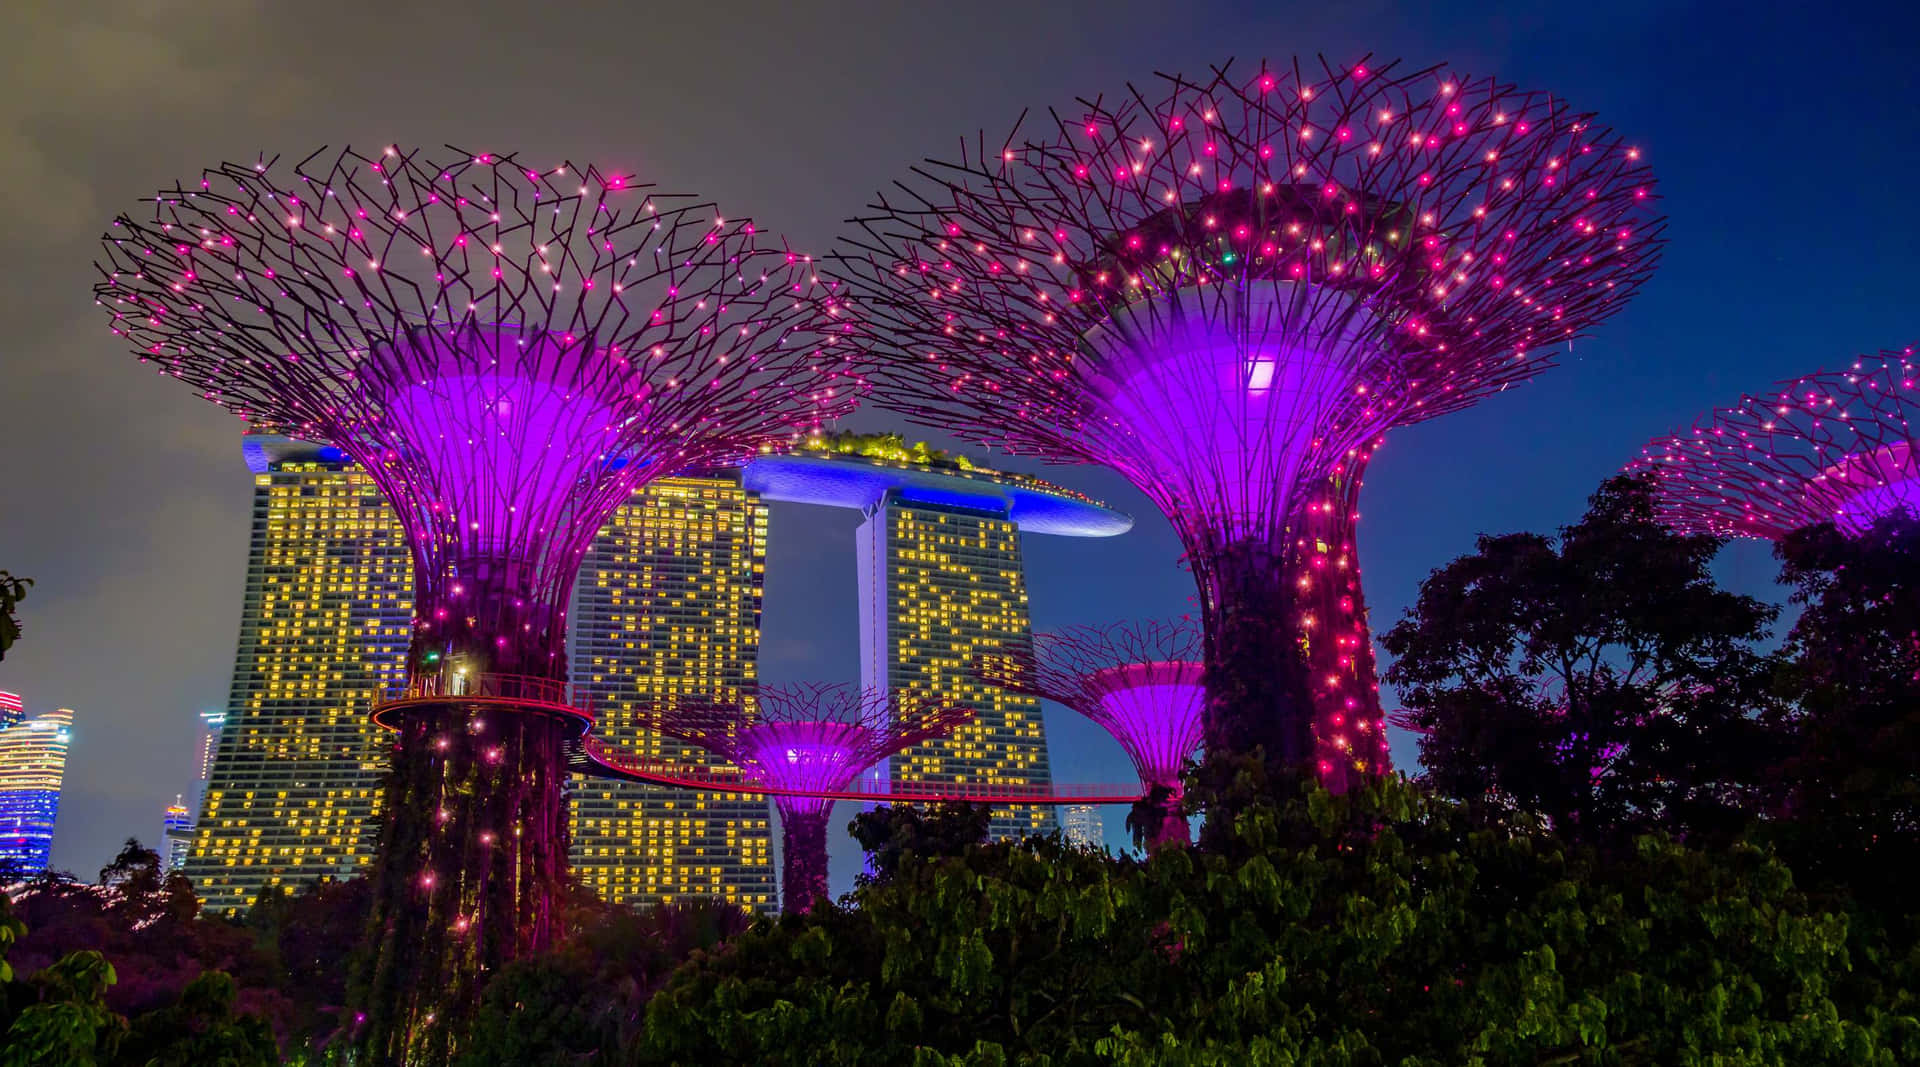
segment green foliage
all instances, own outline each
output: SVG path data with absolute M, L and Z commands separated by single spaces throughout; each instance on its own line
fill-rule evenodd
M 0 1067 L 90 1067 L 111 1064 L 127 1021 L 107 1007 L 104 993 L 117 980 L 113 966 L 98 952 L 83 951 L 69 954 L 29 979 L 36 1001 L 17 1014 L 7 1030 L 0 1051 Z
M 22 629 L 16 613 L 16 606 L 26 598 L 28 589 L 34 584 L 31 579 L 17 578 L 7 571 L 0 570 L 0 659 L 4 659 L 5 653 L 21 637 Z
M 912 805 L 880 805 L 871 810 L 858 813 L 848 825 L 848 831 L 867 853 L 873 877 L 888 878 L 909 853 L 923 858 L 956 855 L 987 840 L 992 812 L 988 805 L 958 802 L 924 807 Z
M 1801 531 L 1777 546 L 1784 574 L 1803 610 L 1789 635 L 1781 683 L 1800 707 L 1798 746 L 1781 771 L 1801 833 L 1796 855 L 1808 868 L 1870 895 L 1908 896 L 1906 887 L 1890 884 L 1883 871 L 1920 864 L 1920 519 L 1899 513 L 1881 520 L 1858 537 L 1846 537 L 1829 524 Z
M 1920 1055 L 1920 1022 L 1881 1003 L 1836 999 L 1835 988 L 1851 967 L 1846 916 L 1809 905 L 1777 859 L 1746 845 L 1709 853 L 1650 837 L 1616 855 L 1570 845 L 1552 835 L 1490 827 L 1467 811 L 1395 780 L 1337 797 L 1310 785 L 1284 784 L 1235 818 L 1213 851 L 1167 849 L 1144 860 L 1116 859 L 1040 841 L 975 847 L 959 858 L 904 857 L 892 877 L 857 889 L 853 905 L 762 924 L 720 952 L 692 960 L 648 1006 L 645 1058 L 660 1063 L 1393 1063 L 1710 1063 L 1891 1064 Z
M 624 1062 L 624 1054 L 638 1039 L 646 1003 L 673 970 L 691 955 L 708 950 L 746 929 L 749 919 L 739 907 L 721 901 L 702 901 L 633 908 L 583 905 L 572 926 L 578 931 L 556 951 L 515 961 L 502 968 L 485 987 L 473 1028 L 455 1061 L 458 1067 L 516 1067 L 523 1064 L 574 1064 L 583 1067 Z
M 834 433 L 811 436 L 804 440 L 801 447 L 811 451 L 822 451 L 947 469 L 972 470 L 974 465 L 966 456 L 933 449 L 924 441 L 908 443 L 902 435 L 895 433 L 860 434 L 849 430 L 842 430 Z
M 1649 481 L 1619 476 L 1602 485 L 1585 516 L 1554 539 L 1526 533 L 1481 538 L 1476 552 L 1439 569 L 1423 583 L 1416 606 L 1382 640 L 1397 658 L 1385 675 L 1400 691 L 1413 727 L 1422 731 L 1421 755 L 1427 781 L 1449 796 L 1492 801 L 1522 816 L 1545 816 L 1562 834 L 1590 841 L 1622 840 L 1649 830 L 1731 839 L 1764 804 L 1762 786 L 1785 749 L 1768 694 L 1772 663 L 1756 650 L 1776 612 L 1759 601 L 1719 589 L 1708 570 L 1721 541 L 1676 533 L 1655 521 Z
M 10 948 L 17 939 L 26 933 L 26 928 L 12 913 L 11 901 L 4 893 L 0 893 L 0 985 L 13 981 L 13 971 L 7 959 Z
M 270 1026 L 258 1016 L 235 1013 L 237 990 L 233 978 L 218 971 L 201 974 L 184 989 L 177 1004 L 147 1013 L 135 1019 L 119 1050 L 117 1062 L 145 1067 L 275 1067 L 281 1060 Z

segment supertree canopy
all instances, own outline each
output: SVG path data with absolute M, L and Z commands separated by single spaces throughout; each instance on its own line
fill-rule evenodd
M 827 892 L 827 822 L 836 793 L 845 791 L 861 774 L 905 748 L 948 733 L 974 716 L 973 709 L 925 698 L 836 684 L 813 683 L 786 687 L 760 686 L 739 701 L 685 700 L 664 711 L 657 726 L 662 732 L 685 740 L 735 764 L 745 778 L 771 794 L 781 822 L 783 842 L 783 910 L 802 913 Z
M 1334 478 L 1352 481 L 1386 429 L 1459 409 L 1543 369 L 1550 353 L 1617 309 L 1652 269 L 1659 245 L 1651 176 L 1639 152 L 1554 97 L 1434 68 L 1410 73 L 1368 61 L 1338 70 L 1324 63 L 1191 79 L 1166 75 L 1113 101 L 1097 97 L 992 147 L 982 138 L 956 162 L 929 163 L 879 201 L 850 252 L 835 258 L 880 346 L 898 356 L 875 390 L 883 404 L 1007 451 L 1115 467 L 1160 506 L 1182 539 L 1201 591 L 1206 636 L 1208 749 L 1317 763 L 1330 778 L 1379 769 L 1386 750 L 1377 720 L 1349 723 L 1338 686 L 1314 694 L 1306 676 L 1301 584 L 1314 545 L 1304 511 L 1332 501 L 1335 526 L 1351 521 Z
M 1185 765 L 1197 754 L 1202 740 L 1203 670 L 1202 637 L 1197 627 L 1184 622 L 1154 621 L 1101 627 L 1072 627 L 1035 635 L 1028 646 L 1004 655 L 981 657 L 975 671 L 986 683 L 1063 704 L 1106 729 L 1130 757 L 1145 787 L 1149 842 L 1157 846 L 1188 841 L 1187 819 L 1179 813 Z
M 530 167 L 512 156 L 451 150 L 441 157 L 391 148 L 370 155 L 317 153 L 292 166 L 226 164 L 155 198 L 151 217 L 116 219 L 95 297 L 142 359 L 248 420 L 333 446 L 367 470 L 403 523 L 414 564 L 414 626 L 407 692 L 376 715 L 398 734 L 385 798 L 366 1033 L 387 1060 L 441 1059 L 478 974 L 552 940 L 552 901 L 565 879 L 564 746 L 592 721 L 566 699 L 565 611 L 583 552 L 598 528 L 636 488 L 655 477 L 751 454 L 764 443 L 795 438 L 843 412 L 863 389 L 834 295 L 806 260 L 691 197 L 661 194 L 620 174 L 569 165 Z
M 1660 519 L 1679 530 L 1775 541 L 1802 527 L 1832 521 L 1843 533 L 1859 535 L 1881 517 L 1900 509 L 1920 515 L 1920 442 L 1912 422 L 1920 415 L 1913 347 L 1861 358 L 1847 370 L 1822 372 L 1780 382 L 1765 396 L 1743 396 L 1734 406 L 1709 412 L 1687 432 L 1655 439 L 1628 468 L 1628 472 L 1651 472 L 1658 488 L 1656 499 Z

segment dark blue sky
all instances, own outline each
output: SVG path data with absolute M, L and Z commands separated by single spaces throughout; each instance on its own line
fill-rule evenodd
M 1487 532 L 1551 528 L 1577 517 L 1590 490 L 1653 435 L 1772 380 L 1920 337 L 1915 295 L 1920 229 L 1913 192 L 1920 165 L 1920 16 L 1905 5 L 1684 4 L 1092 3 L 601 5 L 210 2 L 161 12 L 138 0 L 9 6 L 0 26 L 14 46 L 0 78 L 0 180 L 7 188 L 0 366 L 0 566 L 40 580 L 26 606 L 27 638 L 0 668 L 0 687 L 24 692 L 31 707 L 74 706 L 77 734 L 54 860 L 90 874 L 125 836 L 157 837 L 161 807 L 190 784 L 195 711 L 224 703 L 240 597 L 249 488 L 232 419 L 138 367 L 106 334 L 87 298 L 95 240 L 107 219 L 145 193 L 221 159 L 400 141 L 594 161 L 711 197 L 806 246 L 823 249 L 876 188 L 975 129 L 1003 133 L 1023 108 L 1059 105 L 1161 71 L 1195 71 L 1226 58 L 1402 56 L 1557 92 L 1646 147 L 1671 219 L 1666 261 L 1635 302 L 1543 377 L 1465 412 L 1394 434 L 1375 462 L 1363 496 L 1362 559 L 1376 628 L 1398 619 L 1424 576 Z M 1170 531 L 1142 497 L 1107 472 L 1076 467 L 1048 473 L 1137 515 L 1136 532 L 1110 541 L 1027 541 L 1034 621 L 1042 627 L 1185 611 L 1192 591 Z M 785 505 L 774 516 L 763 666 L 769 678 L 854 677 L 853 516 Z M 1118 749 L 1085 722 L 1050 715 L 1056 777 L 1112 780 L 1126 769 Z M 1760 592 L 1774 571 L 1765 551 L 1749 545 L 1722 560 L 1728 581 Z M 836 852 L 835 885 L 851 876 L 851 851 Z

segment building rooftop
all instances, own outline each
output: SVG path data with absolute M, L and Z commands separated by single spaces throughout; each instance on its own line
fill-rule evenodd
M 1106 537 L 1126 532 L 1133 524 L 1133 518 L 1087 496 L 1034 477 L 976 466 L 964 457 L 929 449 L 923 444 L 908 444 L 896 435 L 841 435 L 811 439 L 793 453 L 765 453 L 744 464 L 743 486 L 766 499 L 865 510 L 879 503 L 891 490 L 899 501 L 1004 513 L 1024 532 L 1079 537 Z

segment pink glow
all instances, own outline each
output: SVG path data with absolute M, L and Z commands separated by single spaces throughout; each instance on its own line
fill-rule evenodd
M 1704 415 L 1689 432 L 1656 438 L 1626 470 L 1651 473 L 1655 479 L 1660 519 L 1684 531 L 1775 540 L 1803 527 L 1831 521 L 1843 532 L 1858 535 L 1880 517 L 1902 508 L 1920 515 L 1920 448 L 1916 448 L 1913 426 L 1920 413 L 1912 348 L 1862 358 L 1848 370 L 1823 372 L 1776 384 L 1771 396 L 1743 396 L 1736 405 Z

